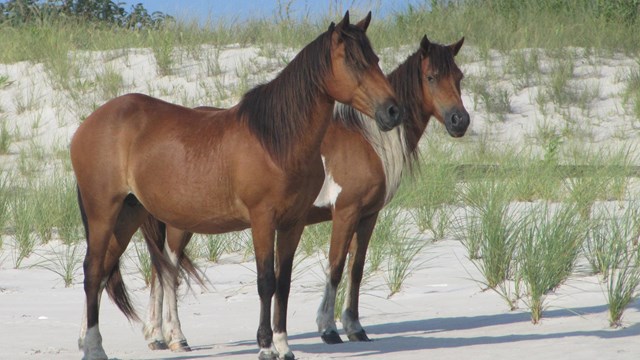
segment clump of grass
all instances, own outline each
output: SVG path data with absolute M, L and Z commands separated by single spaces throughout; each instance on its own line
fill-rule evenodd
M 618 267 L 609 269 L 607 276 L 608 280 L 607 285 L 607 298 L 609 306 L 609 318 L 610 326 L 614 327 L 618 327 L 622 325 L 621 321 L 624 312 L 628 305 L 636 299 L 636 290 L 640 284 L 640 265 L 637 250 L 635 251 L 628 246 L 625 246 L 624 250 L 617 255 L 615 261 L 619 264 Z
M 0 172 L 0 234 L 4 233 L 7 222 L 11 217 L 10 209 L 12 189 L 12 185 L 11 181 L 12 179 L 7 172 Z M 0 250 L 2 247 L 2 236 L 0 236 Z
M 299 249 L 305 256 L 310 256 L 320 251 L 326 255 L 328 252 L 328 245 L 330 241 L 332 230 L 332 222 L 323 222 L 317 224 L 306 226 L 302 235 L 299 247 Z
M 65 251 L 58 251 L 52 248 L 47 254 L 42 256 L 42 261 L 34 265 L 35 266 L 48 270 L 58 275 L 63 281 L 65 287 L 72 287 L 76 274 L 81 269 L 83 258 L 82 247 L 77 244 L 63 246 Z
M 516 89 L 521 90 L 525 88 L 533 86 L 537 84 L 536 76 L 539 76 L 540 72 L 540 56 L 537 50 L 523 51 L 512 51 L 508 59 L 507 65 L 509 73 L 513 74 L 514 78 L 513 82 Z
M 67 245 L 75 244 L 82 239 L 80 216 L 77 203 L 77 197 L 75 180 L 70 174 L 60 171 L 55 171 L 53 176 L 35 181 L 30 184 L 30 190 L 33 203 L 35 220 L 34 223 L 34 229 L 43 243 L 48 242 L 52 237 L 54 229 L 62 242 Z
M 144 282 L 146 287 L 149 287 L 151 283 L 153 264 L 152 266 L 151 257 L 149 251 L 147 250 L 145 242 L 137 239 L 133 239 L 132 243 L 136 256 L 134 262 L 137 269 Z
M 474 95 L 474 104 L 482 103 L 487 114 L 496 116 L 497 120 L 504 121 L 507 114 L 511 113 L 511 103 L 510 99 L 511 95 L 509 90 L 498 86 L 493 88 L 488 85 L 485 77 L 482 76 L 478 77 L 473 77 L 467 82 L 469 91 L 471 91 Z
M 455 203 L 457 196 L 456 187 L 457 177 L 455 166 L 450 164 L 442 164 L 438 162 L 429 163 L 424 162 L 417 177 L 410 184 L 406 184 L 409 199 L 411 203 L 405 200 L 405 205 L 411 206 L 411 215 L 418 228 L 419 231 L 423 232 L 427 230 L 431 230 L 435 233 L 439 226 L 444 226 L 443 221 L 449 218 L 442 218 L 445 211 L 441 209 L 443 205 Z
M 174 63 L 173 54 L 175 38 L 170 29 L 165 29 L 165 31 L 158 31 L 157 33 L 153 32 L 151 39 L 151 47 L 156 61 L 157 71 L 158 75 L 163 76 L 173 75 L 172 67 Z
M 204 234 L 199 236 L 201 236 L 204 243 L 204 252 L 207 260 L 213 262 L 217 262 L 220 258 L 225 252 L 228 246 L 228 236 L 224 236 L 224 234 L 217 234 L 213 235 L 209 234 Z
M 34 215 L 32 197 L 28 191 L 18 194 L 14 194 L 11 199 L 11 217 L 14 233 L 14 246 L 13 250 L 14 262 L 14 267 L 19 268 L 24 260 L 32 254 L 38 242 L 34 232 L 34 223 L 38 221 Z
M 3 116 L 0 120 L 0 155 L 5 155 L 9 153 L 9 149 L 13 141 L 12 135 L 9 131 L 7 127 L 7 120 Z
M 636 119 L 640 120 L 640 68 L 637 68 L 628 71 L 626 75 L 626 81 L 627 83 L 623 98 L 624 103 L 631 106 L 631 112 L 636 118 Z M 640 67 L 640 61 L 637 65 Z
M 545 295 L 559 286 L 570 276 L 580 249 L 587 232 L 587 226 L 578 215 L 578 211 L 572 206 L 564 204 L 555 209 L 546 205 L 533 207 L 528 214 L 527 219 L 522 227 L 518 250 L 519 275 L 526 288 L 528 305 L 530 309 L 532 322 L 535 324 L 539 322 L 542 316 Z
M 9 77 L 8 75 L 3 74 L 1 75 L 0 76 L 0 89 L 2 89 L 6 87 L 10 84 Z
M 562 56 L 561 54 L 555 58 L 550 71 L 546 95 L 553 103 L 559 106 L 568 106 L 571 102 L 570 86 L 569 81 L 573 78 L 574 66 L 573 57 Z
M 389 290 L 388 298 L 400 291 L 404 282 L 411 274 L 416 269 L 413 265 L 413 261 L 416 256 L 422 249 L 425 245 L 425 243 L 412 238 L 408 237 L 406 228 L 397 227 L 395 236 L 396 238 L 390 245 L 390 253 L 387 262 L 387 271 L 384 277 Z
M 123 93 L 124 85 L 124 81 L 122 75 L 114 70 L 113 68 L 106 68 L 103 73 L 96 77 L 96 82 L 98 86 L 101 98 L 104 99 L 109 99 L 117 97 Z
M 400 216 L 400 209 L 395 207 L 388 207 L 379 212 L 378 220 L 370 241 L 368 249 L 367 263 L 370 271 L 374 272 L 379 270 L 384 261 L 387 257 L 394 243 L 401 242 L 404 235 L 400 224 L 396 221 Z
M 494 290 L 498 290 L 498 285 L 513 276 L 513 261 L 521 224 L 516 215 L 509 212 L 509 190 L 504 184 L 493 181 L 477 182 L 470 184 L 467 193 L 469 199 L 467 203 L 472 206 L 472 219 L 469 226 L 480 227 L 476 229 L 469 229 L 469 235 L 478 236 L 479 245 L 474 245 L 479 248 L 473 251 L 479 252 L 478 262 L 474 262 L 483 275 L 487 286 Z

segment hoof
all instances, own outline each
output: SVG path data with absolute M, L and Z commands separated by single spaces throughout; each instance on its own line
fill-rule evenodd
M 279 359 L 284 360 L 295 360 L 295 357 L 293 353 L 291 352 L 289 352 L 284 355 L 284 356 Z
M 330 330 L 330 331 L 321 334 L 321 338 L 325 344 L 339 344 L 344 342 L 342 340 L 338 333 L 334 330 Z
M 348 338 L 350 341 L 357 342 L 368 342 L 372 341 L 366 334 L 365 330 L 361 330 L 357 332 L 352 334 L 348 334 Z
M 258 359 L 261 360 L 278 360 L 279 358 L 278 353 L 273 351 L 262 351 L 261 349 Z
M 164 350 L 168 349 L 168 348 L 167 344 L 163 341 L 157 340 L 154 341 L 148 344 L 149 349 L 154 350 Z
M 171 343 L 169 346 L 170 350 L 174 352 L 188 352 L 192 351 L 186 340 L 180 340 L 182 341 Z

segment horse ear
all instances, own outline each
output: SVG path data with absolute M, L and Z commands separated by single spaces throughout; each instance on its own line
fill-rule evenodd
M 342 42 L 343 40 L 342 35 L 342 31 L 345 27 L 349 25 L 349 14 L 348 10 L 345 14 L 345 15 L 341 21 L 336 25 L 335 24 L 334 34 L 334 38 L 333 36 L 334 41 L 338 44 Z
M 457 43 L 449 45 L 449 47 L 453 53 L 453 54 L 455 57 L 458 53 L 464 42 L 464 37 L 462 37 Z
M 370 23 L 371 19 L 371 11 L 369 11 L 366 17 L 356 24 L 356 26 L 362 29 L 366 32 Z
M 421 41 L 420 46 L 420 48 L 422 55 L 426 56 L 428 53 L 429 48 L 431 44 L 429 40 L 425 34 Z
M 350 24 L 349 19 L 349 11 L 347 10 L 343 18 L 338 24 L 337 26 L 340 27 L 345 27 L 349 25 Z
M 327 31 L 330 32 L 334 31 L 334 30 L 336 26 L 337 25 L 333 22 L 331 22 Z

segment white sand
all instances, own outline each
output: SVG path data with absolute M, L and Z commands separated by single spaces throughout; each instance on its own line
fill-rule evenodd
M 361 301 L 361 322 L 374 342 L 325 346 L 316 333 L 315 316 L 324 280 L 321 256 L 306 259 L 295 267 L 289 310 L 290 346 L 298 359 L 366 358 L 371 359 L 637 359 L 640 354 L 640 300 L 633 303 L 624 315 L 624 328 L 609 329 L 606 298 L 597 277 L 580 272 L 546 299 L 547 306 L 541 324 L 533 325 L 524 304 L 513 312 L 495 292 L 482 290 L 477 282 L 481 277 L 458 241 L 448 239 L 425 247 L 415 261 L 415 269 L 399 293 L 389 299 L 383 272 L 373 274 L 364 286 Z M 153 352 L 148 349 L 141 332 L 141 324 L 130 324 L 104 295 L 100 325 L 107 355 L 120 359 L 196 359 L 200 358 L 255 359 L 257 352 L 255 341 L 259 307 L 253 262 L 236 254 L 225 256 L 219 264 L 204 264 L 211 284 L 206 292 L 196 285 L 182 297 L 180 307 L 183 330 L 194 350 L 190 353 Z M 77 341 L 84 296 L 80 269 L 71 288 L 65 288 L 58 276 L 46 269 L 28 266 L 51 257 L 48 252 L 62 248 L 55 244 L 40 246 L 21 269 L 13 270 L 12 239 L 6 235 L 0 255 L 0 359 L 71 359 L 80 357 Z M 220 74 L 208 76 L 204 60 L 176 54 L 175 75 L 158 77 L 151 50 L 137 50 L 74 54 L 87 63 L 81 74 L 87 82 L 109 69 L 122 75 L 127 92 L 142 92 L 189 106 L 202 105 L 229 106 L 238 100 L 232 95 L 221 103 L 211 103 L 221 89 L 232 90 L 244 72 L 250 85 L 271 78 L 283 63 L 260 56 L 260 49 L 231 47 L 219 55 Z M 75 101 L 51 82 L 42 64 L 0 64 L 0 75 L 8 75 L 10 84 L 0 89 L 0 118 L 6 119 L 9 129 L 22 135 L 11 147 L 12 154 L 0 157 L 1 166 L 14 167 L 19 152 L 33 141 L 45 147 L 47 153 L 65 148 L 80 119 L 105 100 L 100 90 L 90 87 Z M 588 117 L 581 109 L 573 109 L 580 129 L 589 133 L 589 143 L 595 148 L 623 146 L 638 141 L 638 120 L 628 115 L 620 94 L 624 85 L 617 79 L 627 70 L 639 65 L 632 60 L 618 55 L 592 60 L 586 59 L 575 66 L 577 84 L 599 83 L 599 96 L 591 105 Z M 502 122 L 490 122 L 481 105 L 474 111 L 474 100 L 468 90 L 463 98 L 472 118 L 472 129 L 466 141 L 476 141 L 485 135 L 496 143 L 517 144 L 529 142 L 540 123 L 560 128 L 567 122 L 549 105 L 546 118 L 535 103 L 536 86 L 511 92 L 512 113 Z M 125 262 L 125 279 L 143 318 L 148 295 L 130 259 Z M 485 73 L 489 67 L 498 72 L 507 60 L 496 52 L 490 62 L 458 60 L 467 75 Z M 18 110 L 24 103 L 32 103 L 25 112 Z M 430 236 L 424 233 L 418 241 L 430 241 Z M 279 52 L 289 59 L 293 51 Z M 509 88 L 511 83 L 507 78 L 501 86 Z M 216 50 L 209 48 L 204 52 L 211 55 Z

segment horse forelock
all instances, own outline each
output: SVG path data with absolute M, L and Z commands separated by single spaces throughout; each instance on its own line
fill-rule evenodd
M 257 86 L 244 95 L 239 105 L 239 116 L 260 141 L 265 148 L 276 161 L 282 164 L 292 152 L 292 142 L 302 135 L 318 96 L 324 91 L 325 86 L 324 79 L 331 70 L 331 31 L 326 31 L 300 51 L 288 65 L 272 81 Z
M 360 74 L 371 65 L 376 63 L 380 60 L 373 50 L 372 46 L 364 30 L 354 25 L 350 25 L 347 27 L 342 29 L 342 38 L 345 43 L 345 52 L 347 65 L 355 69 L 359 75 Z

